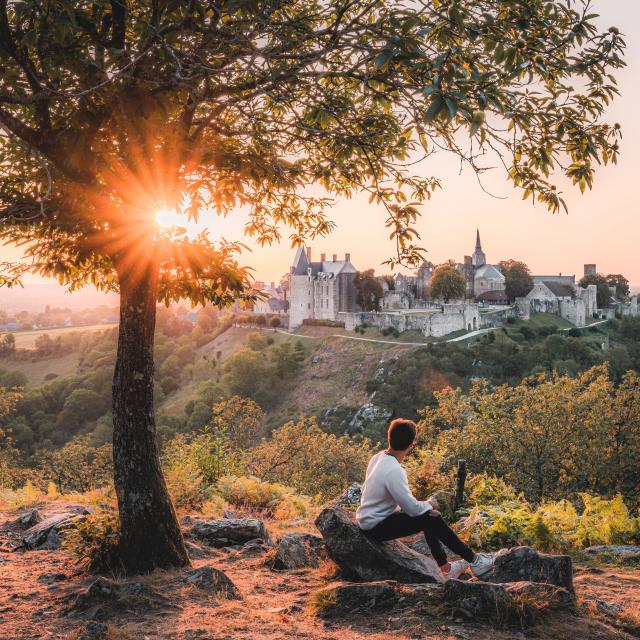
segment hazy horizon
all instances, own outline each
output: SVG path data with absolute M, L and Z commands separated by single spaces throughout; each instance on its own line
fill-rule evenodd
M 573 274 L 581 278 L 584 263 L 595 263 L 601 273 L 622 273 L 634 287 L 640 287 L 640 261 L 638 257 L 639 222 L 636 214 L 640 204 L 640 195 L 634 187 L 639 165 L 635 152 L 640 142 L 640 127 L 634 126 L 640 93 L 637 71 L 640 63 L 640 6 L 631 0 L 597 1 L 593 5 L 594 12 L 600 13 L 600 26 L 605 29 L 613 24 L 619 26 L 627 41 L 627 67 L 618 74 L 620 96 L 609 109 L 608 121 L 621 123 L 623 130 L 620 164 L 597 168 L 594 189 L 581 195 L 578 189 L 558 180 L 569 208 L 569 214 L 550 214 L 544 207 L 521 201 L 521 193 L 511 188 L 502 169 L 487 172 L 483 180 L 484 189 L 498 197 L 489 196 L 479 185 L 475 175 L 469 169 L 462 172 L 455 158 L 440 153 L 420 165 L 420 173 L 440 177 L 443 186 L 423 209 L 423 216 L 417 226 L 430 261 L 439 263 L 451 258 L 459 261 L 474 250 L 476 225 L 481 233 L 483 248 L 490 263 L 511 258 L 526 261 L 534 274 Z M 377 274 L 389 272 L 380 264 L 394 252 L 383 222 L 387 216 L 381 208 L 367 203 L 365 195 L 336 203 L 330 214 L 338 228 L 329 236 L 309 243 L 315 256 L 350 253 L 354 266 L 360 269 L 375 268 Z M 277 281 L 288 269 L 294 254 L 284 230 L 281 245 L 261 248 L 242 235 L 246 215 L 240 212 L 225 219 L 209 218 L 211 236 L 243 241 L 254 250 L 242 256 L 241 262 L 253 267 L 256 280 Z M 21 255 L 17 248 L 2 247 L 2 259 L 16 259 Z M 27 292 L 31 289 L 30 283 L 43 283 L 43 279 L 32 276 L 25 280 Z M 8 298 L 0 288 L 0 306 Z

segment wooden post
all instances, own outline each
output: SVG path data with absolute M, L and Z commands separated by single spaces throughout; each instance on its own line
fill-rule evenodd
M 453 508 L 454 512 L 458 510 L 462 505 L 464 501 L 464 491 L 467 472 L 465 459 L 458 460 L 458 467 L 456 479 L 456 487 Z

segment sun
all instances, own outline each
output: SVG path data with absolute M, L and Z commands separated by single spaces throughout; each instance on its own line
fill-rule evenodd
M 181 225 L 184 221 L 181 217 L 175 210 L 167 209 L 160 209 L 156 211 L 155 216 L 156 223 L 161 227 L 168 228 Z

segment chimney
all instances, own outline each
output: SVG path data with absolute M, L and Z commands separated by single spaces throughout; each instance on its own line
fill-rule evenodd
M 337 260 L 337 254 L 333 254 L 333 262 L 336 262 Z
M 321 262 L 325 262 L 326 260 L 326 255 L 325 253 L 321 253 L 321 259 L 320 257 Z
M 273 280 L 270 284 L 271 291 L 272 290 L 276 289 L 275 288 L 275 283 Z
M 310 262 L 311 262 L 311 247 L 306 247 L 307 260 Z
M 350 253 L 345 253 L 345 262 L 349 262 L 350 260 Z

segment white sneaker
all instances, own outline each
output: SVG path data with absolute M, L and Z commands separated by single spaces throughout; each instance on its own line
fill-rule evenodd
M 452 579 L 456 579 L 466 571 L 470 567 L 469 563 L 463 560 L 458 560 L 450 563 L 450 567 L 448 571 L 441 571 L 443 577 L 445 581 Z
M 476 553 L 474 560 L 470 565 L 471 570 L 476 577 L 480 577 L 488 573 L 493 567 L 496 558 L 493 555 L 485 553 Z

